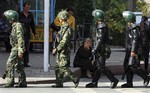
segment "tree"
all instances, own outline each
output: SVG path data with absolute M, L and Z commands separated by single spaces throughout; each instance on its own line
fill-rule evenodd
M 92 12 L 94 8 L 93 8 L 92 4 L 92 0 L 76 0 L 75 5 L 75 16 L 78 21 L 80 22 L 78 23 L 82 23 L 83 18 L 85 20 L 91 21 L 92 19 Z
M 147 15 L 148 13 L 148 7 L 146 3 L 147 2 L 145 2 L 142 0 L 136 0 L 136 11 L 141 12 L 144 14 L 142 15 Z

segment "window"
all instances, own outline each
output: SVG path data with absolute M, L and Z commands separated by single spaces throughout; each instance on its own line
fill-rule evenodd
M 23 8 L 23 2 L 30 2 L 31 6 L 30 11 L 30 13 L 31 11 L 34 17 L 35 23 L 37 25 L 43 25 L 44 23 L 44 0 L 20 0 L 20 9 L 22 12 Z M 55 8 L 55 0 L 50 0 L 50 18 L 51 16 L 50 21 L 51 23 L 54 19 L 54 15 L 55 11 L 54 12 Z

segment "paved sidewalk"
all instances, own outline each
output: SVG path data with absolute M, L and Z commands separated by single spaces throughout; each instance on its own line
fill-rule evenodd
M 35 51 L 33 52 L 31 52 L 30 55 L 30 60 L 29 64 L 32 66 L 29 68 L 25 68 L 27 76 L 30 77 L 38 76 L 40 77 L 44 76 L 45 78 L 45 76 L 54 75 L 54 74 L 55 58 L 56 57 L 51 54 L 50 55 L 50 68 L 49 70 L 51 71 L 47 72 L 44 72 L 43 69 L 43 59 L 44 61 L 43 57 L 43 55 L 44 57 L 43 52 L 39 52 Z M 106 66 L 110 67 L 109 66 L 113 67 L 115 66 L 119 66 L 123 64 L 123 61 L 125 53 L 123 48 L 112 48 L 112 53 L 109 59 L 108 60 L 107 59 Z M 6 50 L 1 50 L 0 53 L 0 59 L 1 57 L 0 64 L 1 62 L 0 67 L 0 76 L 2 76 L 2 75 L 5 70 L 6 62 L 9 55 L 9 53 L 7 52 L 4 51 Z M 73 59 L 74 59 L 75 54 L 72 50 L 71 55 L 71 69 L 74 69 L 72 63 L 73 63 Z
M 48 79 L 50 78 L 53 80 L 50 82 L 55 82 L 53 81 L 55 78 L 55 73 L 54 69 L 55 63 L 55 57 L 52 55 L 50 55 L 50 65 L 49 70 L 48 72 L 44 72 L 43 67 L 43 53 L 41 52 L 35 52 L 37 51 L 30 53 L 30 63 L 31 67 L 27 68 L 25 68 L 26 76 L 27 76 L 27 80 L 32 81 L 32 83 L 37 80 L 41 78 L 44 80 L 48 78 Z M 122 66 L 125 54 L 124 49 L 124 48 L 113 47 L 111 48 L 112 52 L 112 53 L 109 59 L 107 60 L 106 65 L 115 75 L 122 75 L 123 73 L 123 66 Z M 5 68 L 6 62 L 9 55 L 10 54 L 4 51 L 0 51 L 0 59 L 1 57 L 0 64 L 1 62 L 0 67 L 0 76 L 1 78 L 3 74 L 5 70 Z M 75 54 L 72 50 L 71 57 L 71 65 L 70 69 L 73 71 L 74 71 L 77 69 L 72 67 L 72 64 Z M 0 84 L 4 83 L 5 81 L 0 78 Z

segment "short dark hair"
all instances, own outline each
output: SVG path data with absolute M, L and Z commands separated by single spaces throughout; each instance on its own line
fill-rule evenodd
M 73 13 L 74 9 L 72 7 L 68 7 L 66 11 L 69 12 L 67 11 L 72 11 Z
M 28 5 L 32 5 L 28 2 L 24 2 L 23 5 L 24 8 L 26 5 L 30 6 Z

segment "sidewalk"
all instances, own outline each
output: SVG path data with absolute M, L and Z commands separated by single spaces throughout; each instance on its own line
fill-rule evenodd
M 27 80 L 28 82 L 37 83 L 35 82 L 39 80 L 37 79 L 42 79 L 46 84 L 47 82 L 47 80 L 52 80 L 49 82 L 54 83 L 55 77 L 55 72 L 54 68 L 55 64 L 55 58 L 54 56 L 50 54 L 50 65 L 49 70 L 48 72 L 44 72 L 43 67 L 43 53 L 40 53 L 35 51 L 35 52 L 30 53 L 30 63 L 31 67 L 27 68 L 25 68 L 26 76 L 27 76 Z M 125 54 L 124 49 L 124 48 L 113 47 L 111 48 L 112 52 L 112 53 L 109 59 L 107 59 L 106 64 L 107 67 L 116 75 L 122 75 L 123 73 L 123 62 Z M 0 51 L 0 59 L 1 57 L 0 64 L 1 62 L 0 67 L 0 76 L 1 78 L 3 74 L 5 70 L 5 68 L 6 62 L 9 55 L 10 54 L 3 51 Z M 72 50 L 71 55 L 71 65 L 70 69 L 73 71 L 74 71 L 78 68 L 73 68 L 72 64 L 75 54 Z M 0 78 L 0 84 L 2 84 L 6 82 L 6 81 Z

